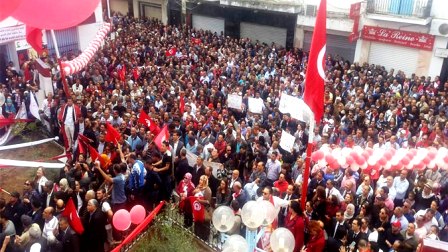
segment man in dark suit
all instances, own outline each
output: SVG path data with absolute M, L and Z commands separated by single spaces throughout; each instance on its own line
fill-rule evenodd
M 87 209 L 88 213 L 84 216 L 83 221 L 84 230 L 83 237 L 82 251 L 93 252 L 100 252 L 104 251 L 104 244 L 107 238 L 107 235 L 105 227 L 107 223 L 107 219 L 105 214 L 99 208 L 99 202 L 95 199 L 90 199 L 87 204 Z
M 336 214 L 335 219 L 334 217 L 330 226 L 329 224 L 329 230 L 328 228 L 327 232 L 329 236 L 334 238 L 339 237 L 338 233 L 342 233 L 346 235 L 350 228 L 349 224 L 344 220 L 344 211 L 340 210 L 336 212 Z
M 61 252 L 79 252 L 80 250 L 79 242 L 80 243 L 78 235 L 70 226 L 67 217 L 61 216 L 59 219 L 59 229 L 57 229 L 56 239 L 55 242 L 54 247 L 54 251 Z
M 44 210 L 47 207 L 51 207 L 55 208 L 56 206 L 56 204 L 54 200 L 53 201 L 54 194 L 53 189 L 54 185 L 53 181 L 49 181 L 46 181 L 43 187 L 42 200 L 42 205 Z
M 185 174 L 188 173 L 192 173 L 192 167 L 190 166 L 186 157 L 187 152 L 186 149 L 182 149 L 180 152 L 180 158 L 177 164 L 176 170 L 175 173 L 176 184 L 179 184 L 182 179 L 183 179 Z
M 200 176 L 204 175 L 205 173 L 205 167 L 203 164 L 203 159 L 199 156 L 198 155 L 196 165 L 194 166 L 191 175 L 192 173 L 192 181 L 195 186 L 197 186 L 199 183 Z
M 300 198 L 299 197 L 295 192 L 296 190 L 295 186 L 290 184 L 291 185 L 288 185 L 286 192 L 281 195 L 280 194 L 280 198 L 285 200 L 288 201 L 296 199 Z M 281 207 L 278 215 L 278 219 L 279 227 L 283 227 L 284 225 L 285 219 L 288 212 L 288 208 L 290 207 Z
M 172 145 L 172 156 L 174 164 L 178 164 L 177 163 L 179 159 L 181 150 L 184 146 L 184 144 L 181 140 L 181 134 L 178 130 L 174 131 L 172 138 L 173 141 L 171 147 Z
M 314 178 L 311 180 L 308 186 L 307 199 L 309 201 L 311 200 L 314 194 L 315 189 L 319 186 L 322 186 L 324 189 L 326 186 L 326 184 L 324 179 L 324 175 L 323 171 L 318 171 Z
M 212 192 L 212 197 L 216 197 L 217 190 L 220 182 L 213 174 L 213 168 L 210 166 L 209 166 L 205 168 L 205 174 L 208 178 L 208 184 Z
M 358 218 L 357 218 L 352 221 L 352 227 L 350 231 L 348 232 L 347 243 L 349 246 L 354 248 L 353 252 L 354 251 L 357 251 L 359 241 L 362 239 L 363 239 L 367 240 L 368 238 L 365 233 L 361 232 L 361 220 Z

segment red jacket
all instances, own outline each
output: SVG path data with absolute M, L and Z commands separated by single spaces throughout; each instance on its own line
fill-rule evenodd
M 68 104 L 64 104 L 61 108 L 59 113 L 58 116 L 58 121 L 62 123 L 63 124 L 65 120 L 65 116 L 67 105 Z M 73 104 L 75 114 L 74 112 L 75 119 L 74 117 L 74 122 L 77 123 L 79 122 L 79 117 L 81 117 L 81 111 L 79 107 L 77 105 Z
M 286 227 L 289 231 L 290 230 L 294 237 L 295 241 L 295 245 L 294 252 L 300 252 L 304 244 L 304 238 L 305 222 L 303 217 L 298 215 L 291 220 L 290 218 L 290 214 L 289 212 L 285 219 L 285 229 Z
M 320 233 L 313 237 L 312 236 L 310 240 L 307 245 L 306 243 L 307 252 L 323 252 L 325 247 L 325 239 L 323 230 L 321 230 Z

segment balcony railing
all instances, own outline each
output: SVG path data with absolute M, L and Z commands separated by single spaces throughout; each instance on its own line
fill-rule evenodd
M 374 14 L 389 15 L 401 17 L 412 18 L 426 18 L 430 16 L 432 0 L 367 0 L 367 8 L 366 10 L 368 14 Z

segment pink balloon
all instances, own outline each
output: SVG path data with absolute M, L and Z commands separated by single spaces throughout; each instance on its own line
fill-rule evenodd
M 406 166 L 410 163 L 410 161 L 409 157 L 405 156 L 401 161 L 402 164 Z
M 328 153 L 325 157 L 326 162 L 329 164 L 331 164 L 335 162 L 337 160 L 332 156 L 334 155 L 329 154 Z
M 386 159 L 387 160 L 391 160 L 391 159 L 393 155 L 391 152 L 386 152 L 385 151 L 384 156 Z
M 448 163 L 448 156 L 445 156 L 443 159 L 445 163 Z
M 348 165 L 352 165 L 355 161 L 352 156 L 351 157 L 350 155 L 346 157 L 346 162 Z
M 422 160 L 422 162 L 424 165 L 428 165 L 431 161 L 431 160 L 428 156 L 426 157 Z
M 364 151 L 362 154 L 362 158 L 363 156 L 365 160 L 368 160 L 371 154 L 367 151 Z
M 122 209 L 120 209 L 113 215 L 113 219 L 112 221 L 115 228 L 120 231 L 124 231 L 128 229 L 130 227 L 131 223 L 131 217 L 130 213 L 126 210 Z
M 433 148 L 431 148 L 428 153 L 428 157 L 432 160 L 436 157 L 437 153 L 437 149 Z
M 139 224 L 145 219 L 146 215 L 146 211 L 144 207 L 140 205 L 136 205 L 131 209 L 130 214 L 131 218 L 131 222 L 134 224 Z
M 9 0 L 11 1 L 6 0 L 2 0 L 1 2 L 0 0 L 0 21 L 8 17 L 18 8 L 21 3 L 21 0 Z
M 378 160 L 378 164 L 382 166 L 386 165 L 386 164 L 388 160 L 387 161 L 386 157 L 383 157 Z
M 313 161 L 317 161 L 322 159 L 324 158 L 324 154 L 323 151 L 319 150 L 317 152 L 316 150 L 313 154 L 312 152 L 311 158 Z
M 358 156 L 356 160 L 356 162 L 359 166 L 363 166 L 363 165 L 366 161 L 364 157 L 362 156 Z
M 41 29 L 45 29 L 49 30 L 52 29 L 56 30 L 68 28 L 78 25 L 90 16 L 98 5 L 100 1 L 98 0 L 82 0 L 72 1 L 50 0 L 23 0 L 19 6 L 12 14 L 13 17 L 29 26 Z M 13 0 L 8 2 L 14 2 Z

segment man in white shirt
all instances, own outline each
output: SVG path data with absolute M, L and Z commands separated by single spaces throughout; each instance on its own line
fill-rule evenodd
M 272 187 L 268 186 L 267 186 L 263 188 L 262 193 L 262 197 L 257 198 L 257 202 L 260 202 L 264 200 L 273 203 L 276 212 L 279 212 L 282 207 L 286 207 L 289 206 L 289 200 L 282 199 L 276 196 L 273 196 L 272 193 Z
M 44 222 L 45 220 L 44 227 L 42 233 L 42 237 L 46 239 L 49 244 L 54 243 L 55 239 L 56 239 L 53 232 L 58 226 L 58 220 L 54 215 L 54 208 L 52 207 L 49 207 L 45 208 L 42 215 L 43 215 Z
M 77 98 L 81 98 L 81 97 L 83 90 L 83 86 L 81 84 L 79 79 L 76 79 L 76 83 L 72 85 L 72 90 L 74 94 L 75 94 Z
M 400 176 L 396 176 L 394 179 L 393 186 L 396 192 L 394 203 L 395 206 L 402 206 L 406 195 L 406 193 L 409 187 L 409 182 L 407 179 L 408 170 L 402 170 L 400 174 Z
M 325 188 L 326 196 L 327 198 L 332 195 L 334 195 L 338 198 L 340 202 L 344 201 L 344 199 L 341 194 L 339 190 L 333 186 L 333 181 L 329 179 L 329 180 L 326 181 L 326 190 Z

